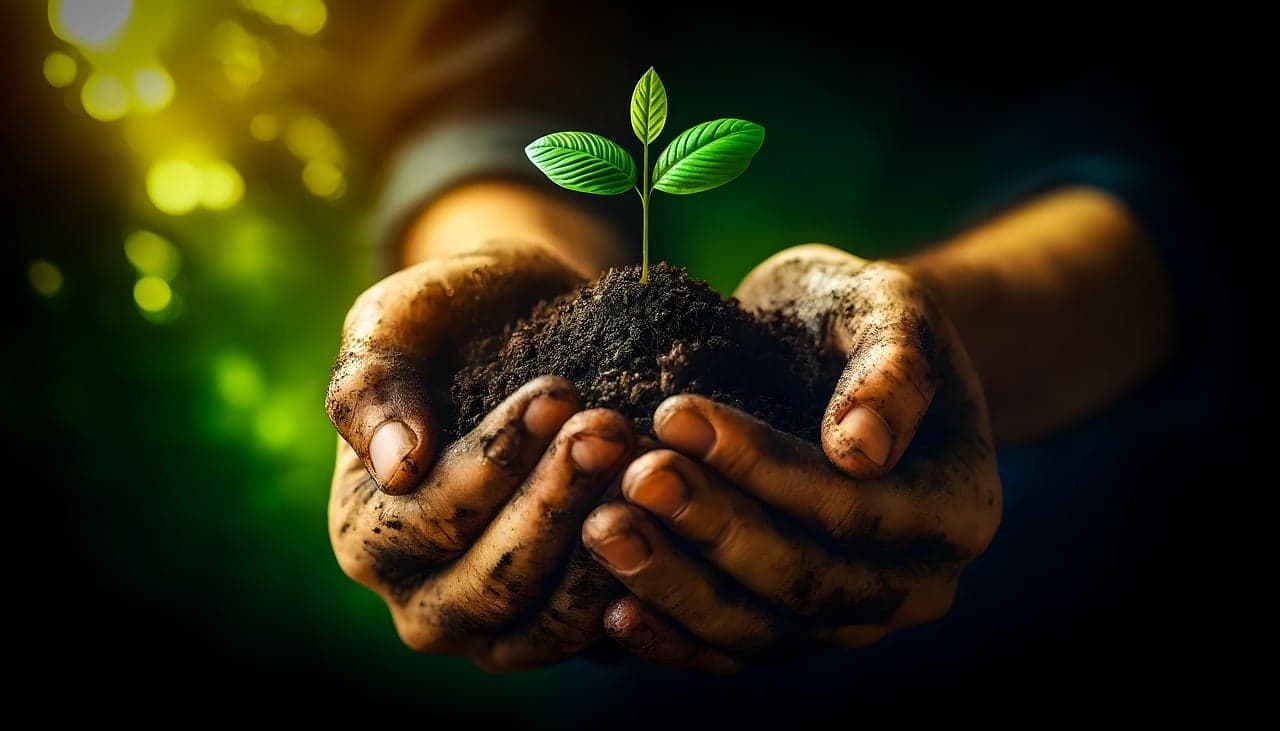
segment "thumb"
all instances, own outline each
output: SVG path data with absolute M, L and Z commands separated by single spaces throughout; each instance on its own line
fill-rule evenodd
M 824 451 L 835 465 L 851 476 L 864 479 L 879 477 L 893 468 L 909 446 L 936 393 L 938 379 L 933 362 L 933 338 L 923 318 L 905 313 L 894 307 L 894 317 L 888 322 L 872 313 L 862 330 L 824 415 L 821 437 Z
M 460 343 L 527 312 L 534 303 L 577 283 L 573 275 L 557 259 L 530 247 L 498 242 L 466 255 L 424 262 L 383 279 L 360 296 L 346 317 L 339 355 L 332 372 L 326 400 L 327 413 L 340 435 L 349 443 L 384 492 L 400 495 L 414 490 L 426 474 L 440 438 L 427 395 L 427 385 L 436 356 L 454 351 Z

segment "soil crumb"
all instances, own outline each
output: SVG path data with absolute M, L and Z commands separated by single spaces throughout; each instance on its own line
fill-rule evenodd
M 843 363 L 822 348 L 797 320 L 779 315 L 758 318 L 677 267 L 662 263 L 651 268 L 649 284 L 639 284 L 639 266 L 610 269 L 596 281 L 536 306 L 530 316 L 493 335 L 472 342 L 460 353 L 462 365 L 450 385 L 448 399 L 455 409 L 448 441 L 471 430 L 490 410 L 527 381 L 545 373 L 565 377 L 579 387 L 587 408 L 613 408 L 633 420 L 639 434 L 651 433 L 653 411 L 667 397 L 682 393 L 698 393 L 748 412 L 778 428 L 817 443 L 822 415 Z

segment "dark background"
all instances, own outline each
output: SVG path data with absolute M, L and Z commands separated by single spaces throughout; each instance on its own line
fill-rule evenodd
M 1149 224 L 1169 256 L 1181 298 L 1182 338 L 1176 359 L 1144 388 L 1099 418 L 1050 440 L 1002 453 L 1007 513 L 994 546 L 969 572 L 952 615 L 938 625 L 900 634 L 834 670 L 822 660 L 727 681 L 669 676 L 575 663 L 534 673 L 492 678 L 458 659 L 418 657 L 401 646 L 378 599 L 341 576 L 329 550 L 323 518 L 334 441 L 320 405 L 342 313 L 376 274 L 361 224 L 378 182 L 362 117 L 326 92 L 364 26 L 358 4 L 329 3 L 321 30 L 300 33 L 245 4 L 138 2 L 128 23 L 167 17 L 163 30 L 121 41 L 145 45 L 171 75 L 176 93 L 165 108 L 104 122 L 87 116 L 79 94 L 87 73 L 151 61 L 86 49 L 57 36 L 44 3 L 6 3 L 0 13 L 4 69 L 3 195 L 9 223 L 3 255 L 15 330 L 2 365 L 11 414 L 10 593 L 27 618 L 11 631 L 37 636 L 33 673 L 119 708 L 143 709 L 156 693 L 221 711 L 252 700 L 381 716 L 419 708 L 440 716 L 635 721 L 689 698 L 711 716 L 915 713 L 1017 709 L 1013 698 L 1064 714 L 1103 706 L 1160 715 L 1205 707 L 1240 594 L 1224 536 L 1243 508 L 1232 496 L 1260 488 L 1233 476 L 1249 451 L 1255 367 L 1246 350 L 1259 331 L 1247 321 L 1246 239 L 1223 203 L 1239 192 L 1226 170 L 1252 96 L 1222 52 L 1205 52 L 1233 32 L 1208 19 L 1177 27 L 1080 6 L 1034 16 L 1009 11 L 994 19 L 921 15 L 907 24 L 861 17 L 850 23 L 787 7 L 764 19 L 735 12 L 652 7 L 650 25 L 627 32 L 666 35 L 654 59 L 671 94 L 673 127 L 731 113 L 762 121 L 770 138 L 750 174 L 721 192 L 655 205 L 657 252 L 727 291 L 753 263 L 782 245 L 820 239 L 871 257 L 905 251 L 939 239 L 1041 183 L 1058 164 L 1116 154 L 1145 171 L 1156 196 Z M 240 199 L 179 214 L 165 213 L 147 193 L 147 171 L 173 157 L 232 163 L 245 185 Z M 172 303 L 153 313 L 130 296 L 143 272 L 122 246 L 139 229 L 167 239 Z M 245 58 L 228 58 L 228 21 L 259 40 L 260 77 L 243 88 Z M 41 73 L 52 51 L 77 60 L 76 81 L 56 89 Z M 48 261 L 62 273 L 61 289 L 43 297 L 29 280 L 33 261 Z M 300 131 L 290 144 L 290 122 L 303 117 L 336 131 L 340 153 Z M 300 172 L 316 159 L 342 172 L 343 187 L 308 186 Z M 280 136 L 261 141 L 249 132 L 251 120 L 265 113 L 277 119 Z M 626 140 L 626 89 L 617 90 L 617 129 L 598 130 Z

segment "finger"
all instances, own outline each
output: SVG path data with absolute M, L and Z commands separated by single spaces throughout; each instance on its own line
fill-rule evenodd
M 624 472 L 622 493 L 631 502 L 650 511 L 675 533 L 697 547 L 700 556 L 770 603 L 811 618 L 818 617 L 846 623 L 855 619 L 887 619 L 901 599 L 890 590 L 880 570 L 865 562 L 838 558 L 797 531 L 783 534 L 775 517 L 769 516 L 759 504 L 706 472 L 687 458 L 669 450 L 659 450 L 638 457 Z
M 418 640 L 429 647 L 438 637 L 485 633 L 508 624 L 546 590 L 549 578 L 556 575 L 564 557 L 577 535 L 572 528 L 612 479 L 635 445 L 628 420 L 615 412 L 597 409 L 576 413 L 562 429 L 526 481 L 465 554 L 420 589 L 410 610 L 431 618 Z
M 429 407 L 426 389 L 431 360 L 465 338 L 510 319 L 544 296 L 572 285 L 572 275 L 548 255 L 528 253 L 516 264 L 495 253 L 483 251 L 473 255 L 428 261 L 388 277 L 361 294 L 347 316 L 340 351 L 332 373 L 326 400 L 327 411 L 338 432 L 352 447 L 385 492 L 398 495 L 412 490 L 427 470 L 438 438 Z
M 623 585 L 643 601 L 671 618 L 699 638 L 715 646 L 738 651 L 750 651 L 766 647 L 777 635 L 772 617 L 721 574 L 677 551 L 659 528 L 637 507 L 615 502 L 600 506 L 584 521 L 582 533 L 584 545 Z
M 832 646 L 843 649 L 859 649 L 873 644 L 883 638 L 890 631 L 889 627 L 881 625 L 853 625 L 829 628 L 820 628 L 814 631 L 813 638 L 820 646 Z
M 476 660 L 481 667 L 492 672 L 508 672 L 537 668 L 577 655 L 589 647 L 602 633 L 602 621 L 606 606 L 621 589 L 611 575 L 591 558 L 579 545 L 572 553 L 565 569 L 565 574 L 544 606 L 525 624 L 493 640 L 486 656 Z
M 705 643 L 682 632 L 672 623 L 655 612 L 632 594 L 612 602 L 604 614 L 604 632 L 635 657 L 665 666 L 692 670 L 712 674 L 732 674 L 740 669 L 740 663 L 729 655 L 713 648 Z
M 347 444 L 341 441 L 330 504 L 331 539 L 343 570 L 359 582 L 403 599 L 429 569 L 466 549 L 539 458 L 552 437 L 580 405 L 576 391 L 566 380 L 543 376 L 525 385 L 490 413 L 478 427 L 447 450 L 428 477 L 424 487 L 411 496 L 379 494 L 376 484 Z
M 523 386 L 487 415 L 473 431 L 448 447 L 414 495 L 425 519 L 423 528 L 433 544 L 446 553 L 457 554 L 469 547 L 489 523 L 500 507 L 527 476 L 561 428 L 582 407 L 576 388 L 564 378 L 543 375 Z
M 699 396 L 683 395 L 666 399 L 655 412 L 654 429 L 662 442 L 706 464 L 731 483 L 837 542 L 854 544 L 861 550 L 893 551 L 903 559 L 925 563 L 957 560 L 981 551 L 990 541 L 999 522 L 1000 489 L 990 442 L 961 430 L 937 440 L 886 477 L 873 481 L 856 481 L 837 471 L 815 445 L 776 430 L 743 412 Z
M 905 273 L 890 267 L 870 266 L 859 273 L 859 278 L 875 280 L 859 286 L 859 291 L 870 293 L 851 326 L 841 317 L 835 322 L 837 346 L 851 355 L 825 412 L 822 425 L 822 447 L 833 463 L 850 475 L 862 478 L 878 477 L 890 471 L 908 447 L 938 388 L 937 349 L 929 319 L 924 312 L 924 295 Z
M 818 446 L 774 429 L 754 417 L 701 396 L 684 395 L 667 398 L 654 413 L 654 431 L 662 442 L 708 465 L 729 482 L 824 534 L 840 539 L 875 538 L 886 540 L 905 540 L 933 530 L 932 517 L 921 515 L 909 497 L 895 490 L 885 490 L 872 483 L 856 483 L 833 468 Z

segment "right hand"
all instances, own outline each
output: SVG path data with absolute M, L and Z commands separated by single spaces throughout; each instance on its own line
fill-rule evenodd
M 634 450 L 635 438 L 625 417 L 603 409 L 580 412 L 580 398 L 571 383 L 551 376 L 535 379 L 504 401 L 470 433 L 445 447 L 433 465 L 440 431 L 431 418 L 425 387 L 432 358 L 464 341 L 469 334 L 517 317 L 535 302 L 572 286 L 580 279 L 558 259 L 536 245 L 499 241 L 462 255 L 426 261 L 383 280 L 360 296 L 348 316 L 326 403 L 330 417 L 341 436 L 329 507 L 330 537 L 341 568 L 352 578 L 377 592 L 387 602 L 400 637 L 418 652 L 465 655 L 489 670 L 516 670 L 552 663 L 581 652 L 599 637 L 610 578 L 577 545 L 577 525 Z

